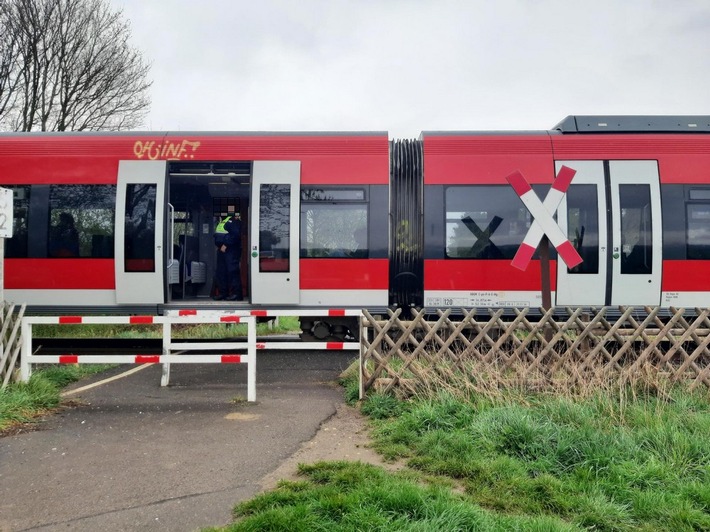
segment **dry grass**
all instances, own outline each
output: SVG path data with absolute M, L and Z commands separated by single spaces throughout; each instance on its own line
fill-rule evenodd
M 530 363 L 520 359 L 512 360 L 502 355 L 485 359 L 473 357 L 463 358 L 460 353 L 455 353 L 448 359 L 438 359 L 433 365 L 430 358 L 409 359 L 405 362 L 392 358 L 387 369 L 374 383 L 375 391 L 391 393 L 400 398 L 420 397 L 433 397 L 442 392 L 465 401 L 473 395 L 494 399 L 513 394 L 522 397 L 541 394 L 562 397 L 586 398 L 601 392 L 610 392 L 615 396 L 639 393 L 645 396 L 669 397 L 669 391 L 678 379 L 676 374 L 647 360 L 621 366 L 611 366 L 604 360 L 587 362 L 581 371 L 579 361 L 572 357 L 556 360 L 554 366 L 540 362 L 532 369 Z

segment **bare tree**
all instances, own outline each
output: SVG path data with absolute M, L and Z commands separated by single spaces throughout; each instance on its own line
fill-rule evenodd
M 147 78 L 150 67 L 143 59 L 141 53 L 130 45 L 130 24 L 123 19 L 121 11 L 112 11 L 105 0 L 0 0 L 0 129 L 20 131 L 113 130 L 135 129 L 141 125 L 150 105 L 148 93 L 151 83 Z
M 18 34 L 14 31 L 0 22 L 0 121 L 13 110 L 17 99 L 17 91 L 19 83 L 19 72 L 18 63 L 19 57 L 18 38 Z M 9 5 L 5 2 L 0 0 L 0 21 L 9 20 L 7 16 L 8 15 Z

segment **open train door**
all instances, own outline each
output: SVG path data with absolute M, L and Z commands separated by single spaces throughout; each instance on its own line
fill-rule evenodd
M 577 172 L 558 210 L 559 223 L 583 259 L 583 263 L 571 270 L 559 259 L 556 298 L 557 305 L 634 305 L 659 305 L 661 297 L 662 243 L 662 228 L 659 175 L 657 161 L 558 161 L 556 171 L 564 164 Z
M 299 229 L 300 197 L 300 161 L 255 161 L 253 165 L 252 178 L 252 195 L 250 231 L 251 287 L 251 301 L 255 304 L 299 304 Z
M 163 247 L 166 177 L 166 161 L 120 161 L 119 165 L 116 198 L 115 229 L 115 263 L 116 301 L 120 304 L 160 304 L 164 302 L 164 254 Z

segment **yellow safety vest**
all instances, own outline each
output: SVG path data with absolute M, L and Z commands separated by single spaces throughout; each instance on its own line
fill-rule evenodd
M 215 233 L 219 233 L 224 234 L 228 233 L 228 232 L 225 228 L 226 223 L 232 218 L 231 215 L 220 221 L 220 223 L 216 226 Z

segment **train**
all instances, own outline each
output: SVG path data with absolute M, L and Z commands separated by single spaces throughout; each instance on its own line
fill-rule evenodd
M 4 240 L 4 292 L 6 301 L 27 304 L 29 311 L 64 313 L 163 313 L 176 309 L 279 308 L 304 316 L 304 333 L 322 339 L 350 334 L 348 320 L 307 320 L 308 309 L 368 308 L 380 312 L 393 307 L 436 309 L 539 307 L 542 302 L 540 249 L 522 269 L 513 262 L 531 228 L 540 225 L 508 178 L 516 174 L 543 203 L 563 167 L 574 174 L 558 205 L 544 217 L 553 220 L 582 261 L 570 267 L 551 246 L 549 282 L 553 306 L 617 306 L 710 307 L 710 116 L 569 116 L 546 131 L 423 131 L 417 139 L 390 139 L 387 132 L 122 132 L 0 133 L 0 187 L 12 190 L 12 237 Z M 215 227 L 221 218 L 237 212 L 242 216 L 241 280 L 244 301 L 214 301 Z M 62 248 L 58 228 L 67 223 L 75 225 L 79 243 Z

